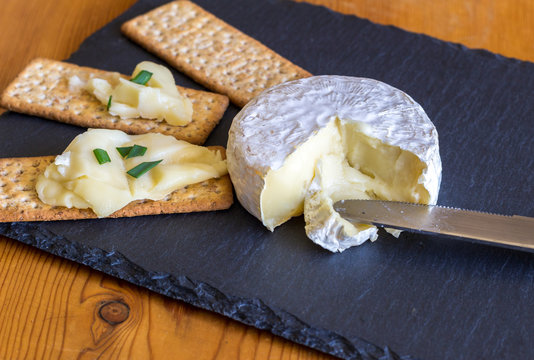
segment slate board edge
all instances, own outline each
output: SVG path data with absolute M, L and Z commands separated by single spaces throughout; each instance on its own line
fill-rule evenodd
M 196 281 L 185 276 L 175 277 L 167 273 L 147 271 L 134 263 L 117 251 L 108 252 L 99 248 L 95 248 L 71 241 L 62 236 L 42 228 L 33 223 L 15 223 L 0 223 L 0 234 L 9 238 L 37 248 L 57 256 L 85 265 L 91 268 L 169 297 L 180 300 L 197 307 L 218 313 L 261 330 L 265 330 L 289 340 L 344 359 L 379 360 L 413 360 L 412 356 L 399 356 L 386 346 L 382 348 L 359 338 L 350 341 L 346 338 L 329 330 L 314 328 L 284 310 L 270 307 L 257 298 L 248 298 L 226 295 L 207 283 Z

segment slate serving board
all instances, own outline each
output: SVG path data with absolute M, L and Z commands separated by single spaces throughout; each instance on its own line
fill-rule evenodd
M 222 314 L 289 339 L 341 357 L 355 359 L 453 359 L 486 358 L 513 359 L 534 357 L 534 349 L 530 342 L 534 329 L 534 258 L 531 254 L 442 238 L 404 233 L 398 240 L 384 233 L 377 241 L 337 254 L 328 253 L 306 239 L 302 218 L 295 218 L 271 233 L 237 203 L 230 210 L 212 213 L 154 216 L 126 219 L 0 224 L 0 233 L 155 291 Z M 534 217 L 534 98 L 534 64 L 511 59 L 379 25 L 351 16 L 344 16 L 319 7 L 287 1 L 197 0 L 198 4 L 315 74 L 340 74 L 375 78 L 404 90 L 423 106 L 439 131 L 444 174 L 439 204 Z M 127 12 L 86 40 L 69 62 L 127 73 L 141 60 L 160 61 L 120 35 L 120 24 L 165 2 L 160 0 L 140 0 Z M 85 129 L 23 115 L 6 113 L 0 117 L 0 157 L 59 154 L 71 140 Z M 230 122 L 239 109 L 231 106 L 206 144 L 225 145 Z M 182 74 L 173 72 L 179 85 L 201 88 Z

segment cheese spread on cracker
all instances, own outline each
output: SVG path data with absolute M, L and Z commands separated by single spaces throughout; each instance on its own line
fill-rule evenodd
M 118 76 L 114 83 L 98 78 L 91 78 L 85 85 L 85 89 L 97 98 L 101 103 L 105 105 L 110 114 L 123 118 L 135 118 L 154 119 L 158 121 L 165 121 L 171 125 L 180 126 L 186 125 L 192 121 L 193 107 L 191 101 L 180 93 L 176 87 L 172 73 L 164 66 L 145 60 L 137 65 L 130 80 Z M 69 79 L 69 84 L 76 83 L 75 79 Z
M 118 130 L 90 129 L 73 140 L 62 154 L 56 157 L 55 161 L 47 167 L 44 173 L 37 178 L 36 190 L 40 200 L 49 205 L 82 208 L 90 208 L 100 217 L 105 217 L 120 209 L 132 201 L 141 199 L 160 200 L 179 188 L 213 178 L 217 178 L 227 174 L 226 162 L 219 151 L 213 151 L 207 148 L 190 144 L 172 137 L 154 133 L 139 135 L 130 135 Z

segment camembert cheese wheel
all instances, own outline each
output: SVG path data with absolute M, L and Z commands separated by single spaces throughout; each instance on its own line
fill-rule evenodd
M 437 131 L 420 105 L 405 93 L 389 85 L 372 79 L 337 76 L 317 76 L 280 84 L 265 91 L 246 105 L 235 117 L 230 129 L 227 150 L 228 168 L 239 202 L 271 231 L 292 217 L 304 214 L 307 234 L 314 242 L 331 251 L 341 251 L 377 237 L 377 228 L 367 225 L 352 225 L 340 217 L 333 208 L 333 202 L 344 199 L 377 199 L 436 204 L 441 178 L 441 166 Z

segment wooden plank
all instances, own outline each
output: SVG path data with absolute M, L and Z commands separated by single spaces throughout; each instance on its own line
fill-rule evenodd
M 513 0 L 509 1 L 487 0 L 450 0 L 444 1 L 420 0 L 295 0 L 326 6 L 337 11 L 347 14 L 353 14 L 383 25 L 393 25 L 412 32 L 423 33 L 444 40 L 462 44 L 474 49 L 486 49 L 499 54 L 523 60 L 534 61 L 534 5 L 533 1 Z
M 51 255 L 12 240 L 0 237 L 0 359 L 36 358 L 43 359 L 96 359 L 164 359 L 169 357 L 194 360 L 199 359 L 328 359 L 328 356 L 210 312 L 198 309 L 92 270 L 86 267 Z

